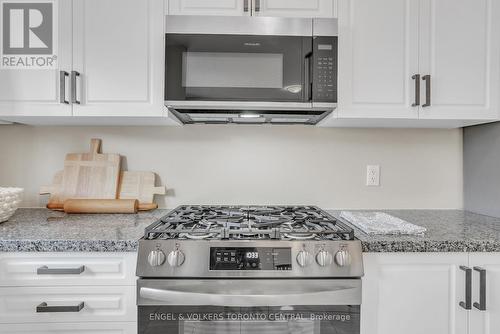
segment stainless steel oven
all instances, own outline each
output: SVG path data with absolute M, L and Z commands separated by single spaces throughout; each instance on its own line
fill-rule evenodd
M 318 122 L 325 111 L 333 111 L 337 101 L 337 25 L 334 19 L 277 18 L 257 17 L 214 17 L 166 16 L 166 45 L 165 104 L 172 110 L 178 113 L 179 118 L 186 123 L 197 119 L 205 119 L 217 122 L 236 114 L 257 115 L 265 116 L 266 112 L 273 111 L 272 116 L 267 119 L 285 122 L 298 115 L 316 116 L 309 121 Z M 258 122 L 257 117 L 242 117 L 241 122 Z M 260 121 L 265 123 L 266 117 L 261 117 Z
M 355 239 L 353 229 L 344 222 L 314 206 L 209 206 L 185 205 L 171 211 L 145 229 L 144 237 L 139 240 L 137 275 L 138 334 L 265 334 L 360 334 L 361 279 L 363 272 L 362 247 L 360 241 Z
M 360 325 L 361 279 L 276 280 L 262 279 L 228 279 L 206 280 L 191 279 L 175 280 L 162 279 L 158 280 L 141 279 L 138 283 L 138 334 L 236 334 L 270 333 L 277 334 L 360 334 Z

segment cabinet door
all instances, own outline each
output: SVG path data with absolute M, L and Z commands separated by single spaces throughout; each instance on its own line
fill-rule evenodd
M 169 0 L 168 9 L 168 15 L 206 15 L 229 16 L 246 16 L 250 15 L 251 0 Z
M 500 92 L 499 80 L 500 38 L 500 2 L 496 0 L 422 0 L 420 14 L 421 23 L 420 62 L 421 75 L 430 75 L 430 107 L 421 107 L 420 117 L 430 119 L 498 119 L 498 99 Z M 426 99 L 425 83 L 422 83 L 422 98 L 424 104 Z
M 69 104 L 61 103 L 60 88 L 61 88 L 60 71 L 70 72 L 72 67 L 71 20 L 71 12 L 72 8 L 71 1 L 57 1 L 52 4 L 56 6 L 53 13 L 55 17 L 52 22 L 53 28 L 57 32 L 53 41 L 53 46 L 57 51 L 57 66 L 53 69 L 0 69 L 0 116 L 70 116 L 72 110 Z M 5 3 L 0 3 L 0 13 L 2 13 Z M 30 46 L 33 33 L 30 30 Z M 66 79 L 66 85 L 69 90 L 69 81 Z M 33 5 L 37 1 L 30 1 Z M 0 19 L 1 24 L 4 19 Z M 66 94 L 70 93 L 66 89 Z M 44 19 L 42 15 L 42 23 Z
M 161 116 L 163 112 L 164 42 L 164 0 L 75 0 L 73 14 L 74 70 L 81 74 L 76 79 L 76 99 L 81 104 L 73 104 L 74 116 Z
M 415 85 L 411 76 L 418 73 L 418 1 L 410 0 L 339 0 L 338 6 L 339 14 L 339 106 L 338 113 L 340 118 L 418 118 L 418 107 L 412 107 L 415 97 Z
M 478 267 L 486 270 L 486 311 L 481 311 L 473 306 L 470 316 L 470 323 L 471 333 L 478 334 L 493 334 L 500 333 L 500 253 L 470 253 L 470 261 L 471 267 Z M 480 272 L 473 270 L 473 289 L 472 298 L 473 302 L 480 302 L 479 296 L 480 290 Z
M 459 302 L 464 299 L 465 281 L 464 272 L 459 269 L 459 265 L 467 265 L 468 257 L 466 253 L 365 253 L 364 258 L 365 275 L 363 279 L 363 301 L 361 311 L 361 334 L 444 334 L 467 334 L 467 312 L 459 306 Z
M 336 6 L 337 0 L 253 0 L 253 7 L 254 15 L 259 16 L 288 17 L 336 17 Z

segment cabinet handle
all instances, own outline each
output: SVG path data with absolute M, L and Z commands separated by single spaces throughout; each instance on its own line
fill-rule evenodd
M 244 0 L 244 11 L 246 14 L 249 10 L 249 0 Z
M 85 270 L 85 266 L 83 265 L 76 268 L 48 268 L 48 266 L 43 266 L 38 268 L 37 270 L 37 274 L 40 275 L 78 275 L 84 272 Z
M 78 305 L 70 306 L 48 306 L 46 302 L 43 302 L 36 307 L 36 312 L 39 313 L 45 313 L 49 312 L 52 313 L 73 312 L 80 312 L 84 307 L 84 302 L 80 302 Z
M 68 104 L 70 103 L 69 100 L 66 100 L 66 77 L 70 76 L 69 75 L 69 73 L 65 71 L 60 71 L 60 77 L 59 75 L 60 83 L 60 103 L 63 104 Z
M 261 7 L 260 2 L 260 0 L 254 0 L 255 6 L 254 8 L 255 12 L 260 12 Z
M 479 303 L 475 302 L 474 302 L 473 306 L 477 309 L 481 311 L 485 311 L 486 309 L 486 270 L 480 267 L 473 267 L 474 271 L 478 271 L 480 276 L 480 288 L 479 299 Z
M 412 76 L 412 79 L 415 80 L 415 101 L 412 105 L 412 107 L 415 107 L 420 105 L 420 74 L 416 74 Z
M 76 71 L 72 71 L 71 73 L 71 77 L 72 95 L 72 103 L 77 104 L 81 104 L 80 100 L 78 100 L 77 95 L 77 78 L 80 77 L 80 73 Z
M 471 310 L 472 286 L 471 288 L 472 280 L 472 271 L 469 267 L 463 266 L 458 267 L 465 272 L 466 276 L 465 289 L 465 302 L 461 301 L 459 305 L 466 310 Z
M 431 76 L 429 75 L 424 75 L 422 79 L 426 82 L 426 100 L 425 104 L 422 105 L 422 107 L 427 107 L 431 106 Z

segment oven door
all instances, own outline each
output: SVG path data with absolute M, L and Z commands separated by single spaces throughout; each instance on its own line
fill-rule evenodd
M 312 21 L 308 19 L 250 18 L 226 18 L 218 20 L 214 18 L 171 17 L 167 16 L 166 49 L 166 72 L 165 99 L 167 104 L 176 105 L 175 101 L 208 101 L 287 102 L 302 103 L 312 100 L 311 85 L 312 51 L 313 45 L 312 30 Z M 224 33 L 219 33 L 216 27 L 222 24 Z M 281 35 L 285 31 L 289 31 L 291 35 Z
M 360 334 L 361 279 L 346 279 L 318 280 L 314 279 L 288 280 L 245 279 L 233 280 L 138 280 L 138 334 L 158 334 L 162 333 L 177 334 L 235 334 L 269 333 L 282 334 Z

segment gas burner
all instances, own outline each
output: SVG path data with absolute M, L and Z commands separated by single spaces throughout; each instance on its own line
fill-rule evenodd
M 316 207 L 309 206 L 181 206 L 169 213 L 157 222 L 147 227 L 145 233 L 145 239 L 178 239 L 211 240 L 227 239 L 238 240 L 263 240 L 267 239 L 282 240 L 353 240 L 353 230 L 343 223 Z

